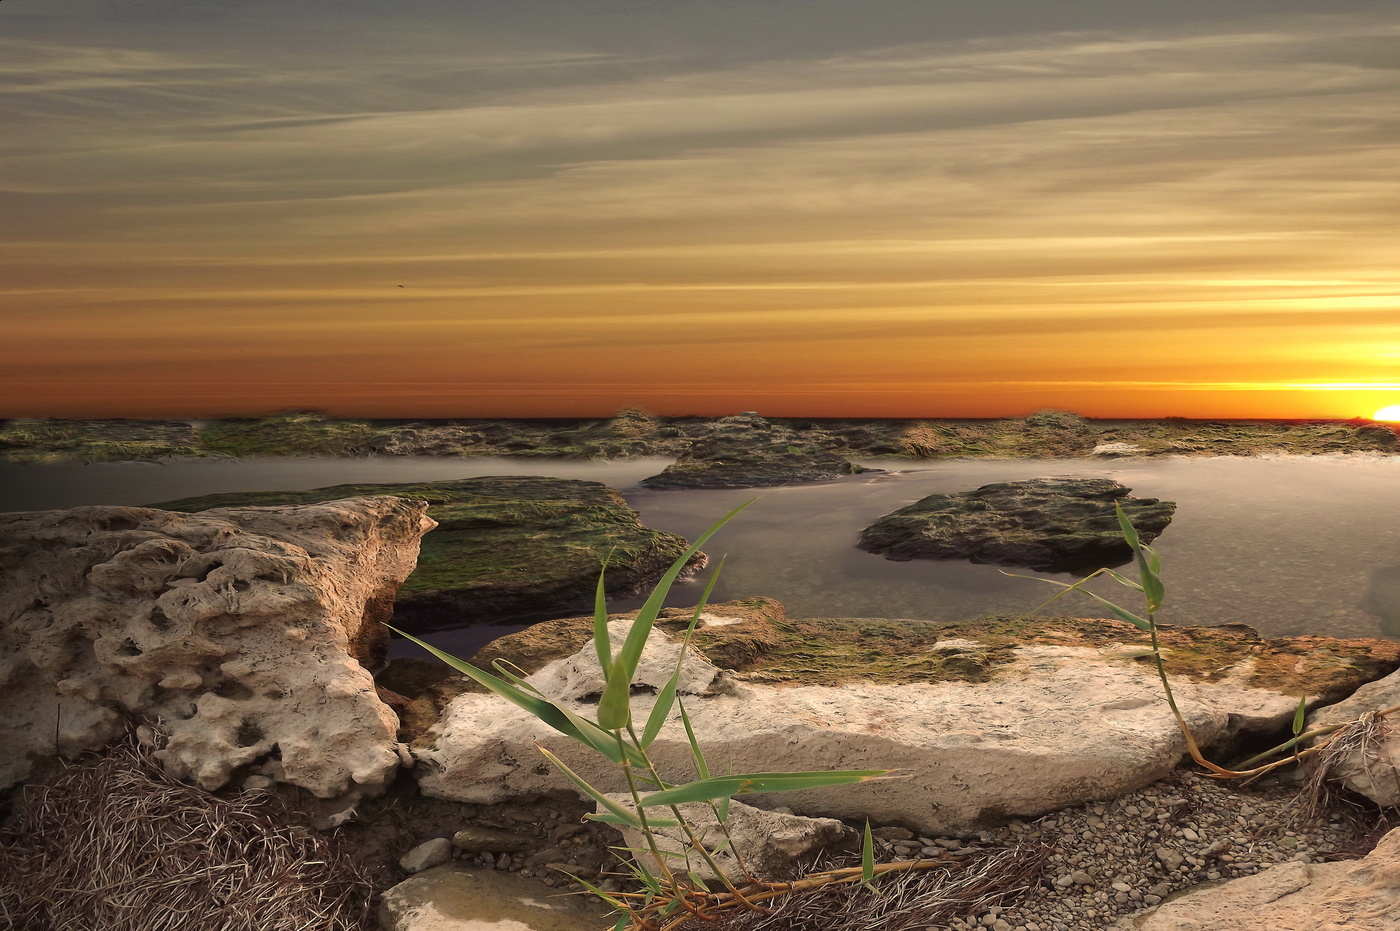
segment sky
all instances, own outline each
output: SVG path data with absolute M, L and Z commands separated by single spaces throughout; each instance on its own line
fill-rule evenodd
M 597 417 L 632 405 L 665 414 L 861 417 L 1001 417 L 1054 407 L 1096 417 L 1352 418 L 1400 401 L 1400 4 L 1387 0 L 65 0 L 0 1 L 0 417 L 218 417 L 293 409 L 372 417 Z

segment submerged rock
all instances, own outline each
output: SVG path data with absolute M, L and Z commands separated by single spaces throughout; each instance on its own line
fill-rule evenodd
M 196 515 L 133 507 L 96 507 L 0 514 L 0 628 L 5 646 L 0 655 L 0 746 L 0 785 L 7 786 L 28 776 L 35 761 L 57 750 L 65 754 L 99 749 L 123 733 L 129 717 L 158 720 L 168 735 L 156 756 L 171 774 L 213 791 L 249 768 L 325 799 L 378 791 L 398 769 L 395 716 L 377 697 L 369 667 L 382 662 L 393 595 L 414 564 L 421 535 L 434 526 L 420 502 L 383 497 L 340 500 L 312 506 L 216 509 Z
M 889 768 L 902 770 L 909 778 L 744 799 L 759 807 L 786 806 L 801 814 L 899 824 L 921 832 L 960 831 L 1120 794 L 1165 776 L 1184 754 L 1184 744 L 1151 666 L 1140 655 L 1141 632 L 1122 621 L 999 617 L 957 626 L 867 619 L 785 619 L 774 601 L 765 608 L 711 606 L 692 649 L 722 668 L 685 706 L 712 770 L 754 772 Z M 1265 641 L 1243 626 L 1163 630 L 1180 708 L 1203 745 L 1217 748 L 1243 733 L 1268 732 L 1290 721 L 1301 695 L 1330 700 L 1400 665 L 1400 643 L 1311 638 Z M 625 787 L 613 768 L 495 695 L 468 693 L 453 698 L 431 735 L 414 745 L 424 763 L 419 785 L 428 794 L 474 803 L 567 789 L 572 784 L 540 761 L 537 740 L 604 792 Z M 591 619 L 549 622 L 560 645 L 566 627 L 582 638 L 575 653 L 550 662 L 520 658 L 533 683 L 559 696 L 598 659 L 585 634 Z M 663 772 L 689 779 L 692 751 L 675 713 L 650 748 Z M 597 713 L 592 698 L 560 699 L 584 717 Z M 654 698 L 637 691 L 633 713 L 645 720 Z M 509 636 L 493 645 L 496 655 L 510 656 Z M 659 626 L 653 639 L 678 636 Z
M 862 532 L 857 546 L 894 560 L 967 558 L 973 562 L 1015 566 L 1050 572 L 1086 571 L 1124 563 L 1132 556 L 1116 517 L 1114 503 L 1122 505 L 1145 544 L 1155 539 L 1172 519 L 1175 503 L 1129 496 L 1130 488 L 1108 479 L 1044 478 L 986 485 L 969 492 L 932 495 L 880 518 Z
M 658 579 L 689 545 L 682 537 L 644 527 L 617 492 L 597 482 L 526 476 L 490 476 L 432 483 L 341 485 L 303 491 L 247 492 L 183 499 L 156 505 L 169 510 L 193 512 L 215 507 L 308 503 L 356 495 L 390 495 L 426 501 L 439 529 L 424 538 L 418 566 L 401 590 L 395 610 L 402 624 L 418 628 L 444 624 L 465 625 L 478 619 L 579 609 L 591 603 L 600 568 L 608 560 L 607 589 L 611 595 L 627 595 Z M 703 554 L 692 561 L 692 570 L 704 567 Z
M 378 913 L 379 925 L 386 931 L 574 931 L 603 927 L 610 918 L 610 909 L 592 896 L 565 895 L 537 880 L 499 871 L 474 869 L 452 864 L 431 868 L 385 891 Z
M 642 480 L 643 485 L 659 488 L 759 487 L 829 480 L 839 476 L 872 471 L 855 464 L 788 427 L 776 425 L 753 413 L 722 418 L 716 422 L 710 435 L 694 440 L 673 464 L 660 473 Z

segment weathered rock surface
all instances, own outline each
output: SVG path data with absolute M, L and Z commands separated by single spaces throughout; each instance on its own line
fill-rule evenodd
M 233 493 L 185 499 L 155 505 L 168 510 L 195 512 L 215 507 L 302 504 L 360 495 L 392 495 L 426 501 L 439 529 L 424 539 L 418 565 L 399 595 L 396 608 L 399 625 L 417 629 L 445 624 L 460 626 L 478 619 L 583 608 L 591 604 L 600 568 L 611 553 L 606 582 L 610 595 L 627 595 L 656 580 L 689 545 L 679 536 L 646 528 L 616 492 L 597 482 L 525 476 L 491 476 L 434 483 L 342 485 L 304 491 Z M 691 565 L 703 568 L 703 555 Z
M 717 674 L 686 707 L 713 772 L 894 768 L 910 778 L 756 798 L 758 807 L 786 806 L 802 814 L 873 820 L 928 832 L 957 831 L 1014 816 L 1032 816 L 1083 801 L 1109 798 L 1164 776 L 1185 749 L 1151 668 L 1125 655 L 1124 645 L 1140 643 L 1140 631 L 1118 621 L 1006 618 L 955 626 L 872 620 L 785 620 L 775 607 L 765 619 L 749 608 L 732 624 L 724 606 L 711 606 L 711 619 L 697 635 L 695 651 L 736 672 Z M 1269 731 L 1289 721 L 1299 694 L 1336 696 L 1400 665 L 1400 645 L 1384 641 L 1262 640 L 1239 627 L 1164 631 L 1177 675 L 1178 702 L 1203 745 L 1218 745 L 1245 731 Z M 570 783 L 541 763 L 533 743 L 538 740 L 607 792 L 624 788 L 612 768 L 495 696 L 467 693 L 452 699 L 433 735 L 415 746 L 426 765 L 419 782 L 427 794 L 477 803 L 565 788 Z M 559 693 L 597 658 L 587 640 L 568 658 L 545 663 L 530 679 Z M 650 749 L 664 771 L 688 779 L 690 751 L 683 731 L 673 719 Z M 638 692 L 634 712 L 645 717 L 653 699 Z M 583 628 L 587 619 L 553 623 L 556 643 L 567 623 Z M 570 706 L 589 717 L 596 708 L 583 698 Z
M 1400 723 L 1394 714 L 1376 717 L 1364 731 L 1365 739 L 1339 740 L 1334 744 L 1338 752 L 1323 752 L 1330 776 L 1352 790 L 1385 807 L 1400 806 Z M 1366 714 L 1400 707 L 1400 671 L 1362 686 L 1351 696 L 1338 703 L 1319 709 L 1307 721 L 1308 728 L 1345 724 Z M 1309 766 L 1317 766 L 1318 757 L 1309 757 Z
M 1364 860 L 1327 863 L 1288 863 L 1218 885 L 1202 887 L 1156 907 L 1145 914 L 1120 920 L 1113 931 L 1340 931 L 1389 931 L 1400 926 L 1400 830 L 1391 831 Z
M 421 536 L 433 526 L 422 502 L 385 497 L 342 500 L 306 507 L 229 508 L 191 515 L 135 507 L 96 507 L 0 514 L 0 628 L 5 632 L 0 654 L 0 745 L 0 785 L 25 779 L 37 757 L 100 748 L 122 732 L 127 715 L 161 719 L 169 740 L 157 756 L 169 772 L 209 789 L 221 787 L 241 768 L 260 767 L 263 774 L 326 798 L 376 790 L 398 769 L 395 716 L 377 697 L 368 666 L 380 663 L 388 636 L 383 626 L 398 587 L 413 568 Z
M 884 516 L 863 531 L 857 546 L 896 560 L 965 558 L 975 562 L 1024 567 L 1043 572 L 1084 571 L 1121 564 L 1132 558 L 1113 509 L 1120 503 L 1146 544 L 1157 537 L 1171 520 L 1176 504 L 1152 498 L 1131 498 L 1130 489 L 1109 479 L 1048 478 L 986 485 L 973 491 L 929 496 Z
M 710 805 L 698 803 L 679 806 L 681 813 L 708 850 L 719 849 L 711 857 L 732 882 L 739 883 L 745 879 L 745 867 L 754 875 L 769 880 L 794 879 L 800 865 L 813 862 L 822 852 L 838 846 L 858 847 L 857 832 L 841 822 L 830 818 L 811 818 L 775 811 L 767 811 L 736 801 L 731 801 L 726 829 L 721 829 Z M 693 848 L 680 827 L 662 827 L 652 831 L 661 852 L 678 854 L 685 859 L 667 857 L 667 865 L 674 871 L 679 864 L 710 882 L 720 877 Z M 648 844 L 640 831 L 622 825 L 625 847 L 644 851 Z M 625 793 L 613 793 L 610 798 L 625 808 L 632 809 L 631 796 Z M 652 871 L 660 869 L 653 856 L 643 857 Z
M 657 488 L 755 487 L 829 480 L 836 477 L 870 471 L 813 442 L 811 438 L 789 428 L 776 425 L 756 415 L 737 415 L 716 421 L 712 434 L 694 440 L 675 462 L 661 473 L 642 480 L 642 484 Z
M 564 895 L 536 880 L 513 874 L 445 865 L 422 872 L 385 892 L 379 911 L 379 924 L 384 931 L 580 931 L 604 927 L 611 911 L 590 896 Z

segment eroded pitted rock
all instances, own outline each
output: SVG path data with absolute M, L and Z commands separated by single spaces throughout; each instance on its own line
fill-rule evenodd
M 1121 505 L 1146 544 L 1156 538 L 1171 520 L 1176 504 L 1152 498 L 1131 498 L 1129 488 L 1109 479 L 1042 478 L 1024 481 L 989 484 L 969 492 L 931 495 L 884 516 L 863 531 L 857 546 L 895 560 L 965 558 L 974 562 L 1024 567 L 1042 572 L 1086 571 L 1124 563 L 1132 557 L 1115 514 L 1114 503 Z
M 424 541 L 418 564 L 397 599 L 398 625 L 410 630 L 461 625 L 505 616 L 584 609 L 592 603 L 600 565 L 607 561 L 606 585 L 609 595 L 628 595 L 658 579 L 689 544 L 681 537 L 643 526 L 638 513 L 629 508 L 618 492 L 598 482 L 534 476 L 483 476 L 442 482 L 340 485 L 308 490 L 228 493 L 158 503 L 153 506 L 186 513 L 233 506 L 307 504 L 351 497 L 388 495 L 425 501 L 439 529 Z M 703 569 L 706 557 L 696 553 L 686 571 Z
M 383 497 L 340 500 L 312 506 L 231 508 L 190 515 L 135 507 L 96 507 L 0 514 L 0 628 L 6 632 L 0 662 L 0 701 L 6 709 L 0 735 L 7 752 L 0 762 L 0 785 L 25 779 L 35 758 L 100 748 L 118 735 L 129 717 L 158 718 L 169 736 L 158 757 L 171 773 L 213 790 L 245 766 L 328 799 L 382 786 L 398 767 L 394 714 L 378 699 L 368 667 L 382 662 L 394 592 L 414 567 L 421 536 L 435 525 L 419 501 Z

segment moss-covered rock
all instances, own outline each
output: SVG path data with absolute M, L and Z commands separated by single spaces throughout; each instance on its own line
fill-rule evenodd
M 361 455 L 373 451 L 376 429 L 367 421 L 333 419 L 316 412 L 287 412 L 256 419 L 238 419 L 214 421 L 205 427 L 200 436 L 201 445 L 208 451 L 233 456 L 278 456 Z
M 772 423 L 753 413 L 718 419 L 709 435 L 694 440 L 675 462 L 661 473 L 642 480 L 642 484 L 657 488 L 757 487 L 828 480 L 843 475 L 857 474 L 868 470 L 851 462 L 810 437 L 784 426 Z
M 973 562 L 1025 567 L 1040 571 L 1085 571 L 1122 564 L 1132 557 L 1115 514 L 1115 504 L 1121 505 L 1146 543 L 1157 537 L 1170 521 L 1176 504 L 1152 498 L 1131 498 L 1129 488 L 1109 479 L 1037 479 L 990 484 L 969 492 L 931 495 L 882 517 L 862 532 L 858 546 L 895 560 L 967 558 Z
M 0 459 L 18 463 L 145 461 L 202 455 L 196 429 L 185 421 L 107 420 L 15 420 L 0 424 Z
M 629 594 L 657 579 L 689 545 L 683 538 L 644 527 L 616 492 L 597 482 L 534 477 L 492 476 L 433 483 L 339 485 L 304 491 L 249 492 L 204 496 L 151 505 L 166 510 L 193 512 L 216 507 L 310 503 L 349 497 L 384 495 L 425 500 L 439 527 L 424 537 L 417 569 L 405 584 L 396 603 L 396 617 L 416 627 L 455 625 L 522 614 L 565 611 L 589 605 L 603 561 L 609 559 L 606 586 L 611 595 Z M 691 567 L 703 567 L 702 556 Z

